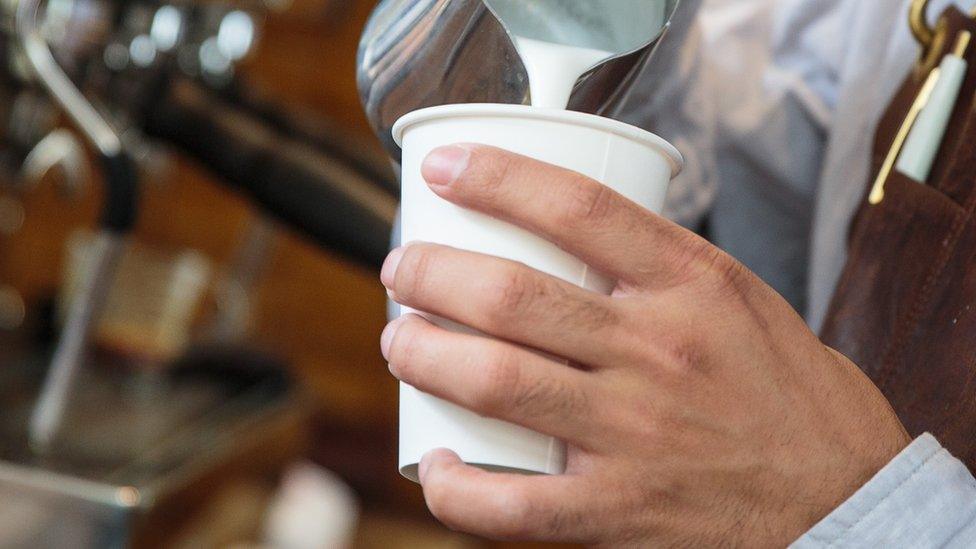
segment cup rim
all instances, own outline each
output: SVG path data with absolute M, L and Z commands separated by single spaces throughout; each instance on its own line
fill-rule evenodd
M 471 103 L 473 104 L 452 104 L 424 108 L 410 112 L 397 120 L 392 129 L 392 136 L 397 145 L 402 147 L 402 139 L 408 128 L 417 124 L 434 120 L 459 117 L 513 117 L 536 119 L 560 122 L 589 127 L 648 145 L 660 151 L 668 160 L 671 167 L 671 178 L 677 176 L 684 168 L 684 160 L 680 152 L 666 140 L 650 132 L 623 122 L 591 114 L 559 109 L 540 108 L 524 105 Z

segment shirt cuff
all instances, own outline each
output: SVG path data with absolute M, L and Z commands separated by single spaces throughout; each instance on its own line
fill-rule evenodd
M 950 454 L 931 434 L 926 433 L 914 441 L 849 499 L 815 526 L 791 546 L 799 549 L 831 547 L 976 547 L 976 480 L 964 465 Z

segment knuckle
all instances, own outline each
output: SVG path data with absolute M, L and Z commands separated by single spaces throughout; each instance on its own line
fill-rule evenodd
M 624 441 L 625 446 L 633 444 L 646 449 L 649 443 L 656 444 L 653 448 L 657 449 L 657 442 L 663 434 L 662 421 L 665 406 L 659 397 L 649 398 L 642 394 L 634 394 L 622 398 L 617 407 L 603 411 L 605 415 L 601 424 L 613 433 L 613 438 Z
M 748 272 L 744 266 L 726 253 L 715 248 L 708 260 L 707 264 L 715 282 L 717 289 L 732 291 L 736 293 L 744 293 L 744 287 Z
M 649 336 L 644 335 L 638 353 L 638 358 L 657 372 L 671 376 L 687 374 L 699 371 L 704 367 L 708 354 L 706 350 L 711 347 L 707 329 L 702 329 L 706 321 L 697 310 L 690 310 L 694 305 L 690 305 L 683 294 L 678 301 L 660 301 L 655 303 L 663 310 L 668 311 L 660 318 L 656 319 L 654 323 L 656 334 Z M 646 327 L 642 333 L 638 327 L 638 333 L 647 334 Z
M 516 416 L 526 419 L 553 417 L 582 416 L 589 411 L 589 395 L 586 388 L 560 376 L 525 376 L 523 370 L 522 356 L 515 350 L 498 352 L 479 369 L 481 378 L 475 386 L 470 405 L 477 412 L 488 415 L 497 415 L 503 413 L 507 416 Z
M 506 492 L 502 492 L 495 503 L 497 520 L 496 528 L 501 537 L 507 539 L 526 539 L 537 535 L 542 525 L 538 519 L 540 514 L 538 509 L 532 498 L 524 490 L 514 489 Z
M 554 416 L 558 417 L 577 416 L 585 413 L 587 406 L 587 395 L 583 388 L 562 379 L 551 377 L 538 377 L 530 382 L 526 380 L 513 390 L 512 405 L 522 416 L 535 417 Z
M 619 304 L 595 295 L 577 296 L 569 295 L 557 286 L 553 286 L 551 290 L 547 290 L 548 296 L 546 307 L 550 318 L 558 324 L 573 327 L 595 334 L 604 334 L 611 335 L 624 321 L 620 312 Z
M 480 413 L 492 415 L 511 407 L 513 395 L 518 391 L 521 375 L 520 366 L 511 353 L 498 353 L 494 359 L 486 363 L 480 370 L 480 380 L 475 385 L 476 389 L 472 399 L 472 406 Z
M 698 274 L 695 267 L 700 261 L 701 257 L 706 253 L 711 245 L 707 241 L 692 233 L 684 231 L 670 231 L 670 235 L 662 251 L 662 260 L 675 266 L 674 272 L 679 274 L 677 278 L 677 283 L 684 283 L 694 278 Z
M 744 265 L 723 251 L 714 248 L 709 252 L 703 255 L 700 261 L 706 282 L 704 286 L 705 291 L 716 297 L 724 303 L 730 315 L 754 324 L 760 329 L 758 333 L 767 333 L 775 321 L 775 317 L 771 317 L 768 312 L 769 305 L 774 302 L 778 294 L 763 282 Z
M 561 221 L 570 226 L 589 226 L 600 223 L 611 214 L 615 193 L 608 187 L 592 180 L 582 175 L 577 174 L 573 192 L 570 194 L 568 206 Z
M 473 154 L 472 169 L 467 170 L 462 178 L 462 189 L 466 190 L 476 196 L 478 200 L 486 204 L 490 204 L 497 201 L 500 194 L 504 191 L 514 169 L 513 160 L 509 154 L 495 148 L 478 147 Z
M 702 241 L 694 248 L 693 259 L 696 268 L 694 270 L 701 278 L 705 280 L 712 289 L 724 294 L 744 294 L 747 287 L 748 271 L 745 267 L 726 252 L 709 243 Z
M 396 292 L 403 298 L 407 300 L 415 299 L 422 296 L 428 284 L 433 264 L 435 260 L 435 253 L 431 248 L 421 245 L 411 245 L 406 248 L 400 265 L 396 272 Z
M 499 538 L 511 540 L 549 539 L 558 538 L 574 530 L 579 531 L 587 521 L 580 512 L 569 512 L 564 506 L 555 504 L 544 504 L 536 499 L 525 487 L 501 492 L 495 503 L 497 522 L 494 526 Z
M 572 528 L 578 528 L 584 524 L 584 518 L 578 514 L 575 515 L 567 513 L 560 509 L 551 509 L 543 520 L 539 521 L 540 527 L 544 537 L 554 537 L 566 532 Z
M 666 422 L 662 420 L 661 410 L 653 409 L 640 416 L 636 428 L 636 434 L 635 441 L 641 444 L 646 444 L 650 442 L 658 445 L 665 435 L 665 430 L 664 426 Z
M 514 267 L 508 269 L 500 276 L 498 281 L 487 293 L 488 305 L 486 309 L 490 321 L 498 325 L 505 325 L 513 317 L 530 308 L 542 290 L 540 284 L 528 273 L 522 268 Z
M 425 339 L 420 335 L 421 330 L 417 322 L 407 320 L 398 328 L 390 348 L 390 364 L 396 368 L 397 375 L 406 381 L 415 380 L 417 371 L 415 367 L 421 354 Z
M 630 422 L 625 434 L 629 440 L 628 444 L 634 444 L 641 448 L 653 447 L 655 452 L 660 455 L 665 455 L 675 450 L 675 429 L 687 428 L 677 418 L 673 409 L 675 404 L 669 403 L 664 406 L 659 406 Z
M 695 338 L 689 337 L 673 337 L 661 343 L 661 347 L 665 358 L 664 365 L 667 370 L 673 373 L 682 374 L 694 372 L 700 370 L 704 364 L 704 359 L 699 342 Z
M 635 441 L 644 444 L 653 444 L 657 445 L 661 435 L 661 430 L 656 420 L 645 418 L 637 425 Z

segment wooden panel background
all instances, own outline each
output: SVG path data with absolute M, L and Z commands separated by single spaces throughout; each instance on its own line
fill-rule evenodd
M 481 542 L 450 534 L 427 515 L 419 489 L 395 474 L 396 387 L 378 351 L 378 336 L 385 323 L 385 295 L 376 273 L 357 268 L 287 232 L 282 232 L 257 294 L 259 303 L 254 342 L 285 356 L 321 407 L 315 430 L 314 458 L 349 480 L 363 499 L 366 515 L 360 537 L 362 547 L 453 547 L 484 546 Z M 326 115 L 350 132 L 370 133 L 359 104 L 355 83 L 355 54 L 360 31 L 375 2 L 371 0 L 296 0 L 289 9 L 268 18 L 257 52 L 242 69 L 246 80 L 285 103 Z M 155 247 L 174 249 L 188 247 L 200 250 L 219 263 L 226 261 L 256 214 L 247 204 L 215 182 L 198 167 L 176 155 L 170 171 L 146 189 L 136 238 Z M 0 241 L 0 281 L 13 284 L 31 300 L 50 294 L 59 282 L 64 240 L 71 229 L 92 225 L 96 211 L 98 189 L 91 189 L 79 202 L 67 201 L 49 185 L 42 185 L 25 197 L 27 220 L 18 236 Z

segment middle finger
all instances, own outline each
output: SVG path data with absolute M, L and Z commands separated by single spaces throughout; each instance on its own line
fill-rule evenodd
M 395 301 L 406 306 L 450 319 L 490 335 L 525 345 L 594 367 L 609 366 L 627 358 L 625 340 L 626 332 L 623 314 L 612 298 L 594 293 L 516 262 L 438 245 L 417 243 L 393 250 L 384 266 L 381 279 Z

